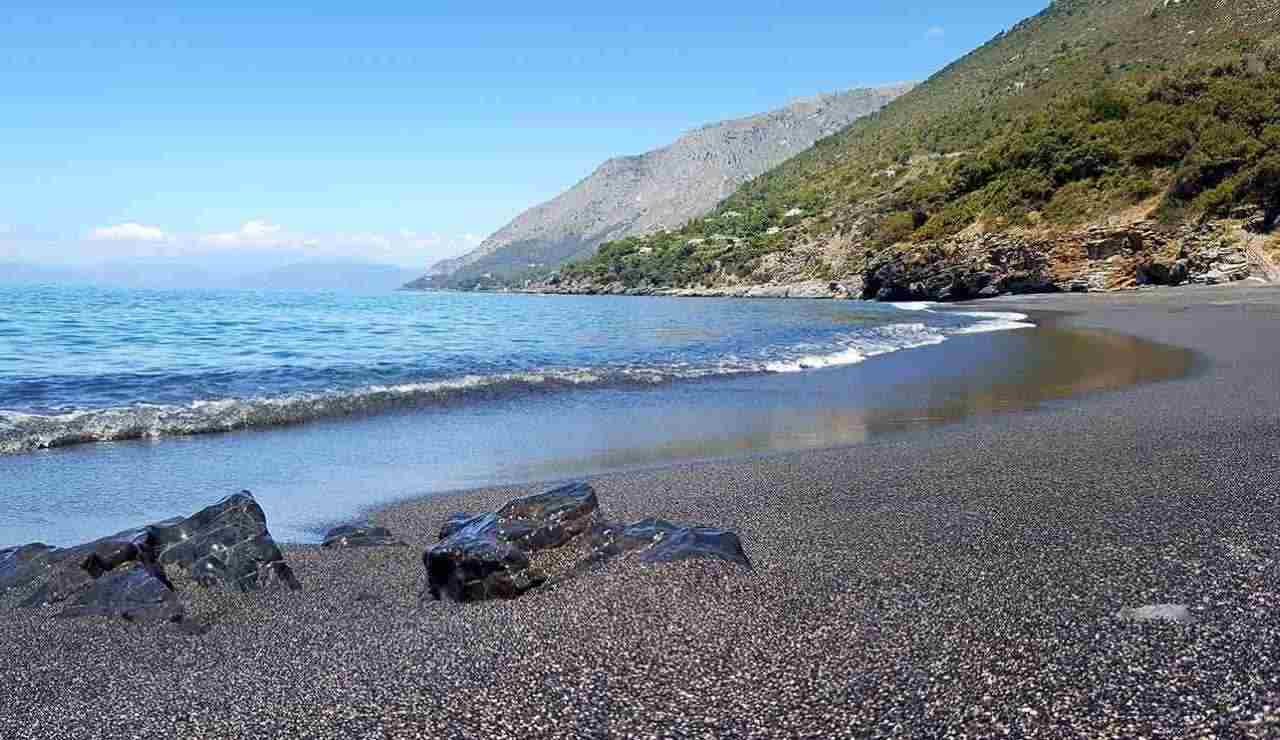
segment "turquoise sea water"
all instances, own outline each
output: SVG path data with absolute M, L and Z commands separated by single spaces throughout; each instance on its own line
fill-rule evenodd
M 1040 331 L 1002 331 L 1030 326 L 1019 314 L 852 302 L 404 293 L 369 296 L 287 292 L 170 292 L 58 287 L 0 288 L 0 546 L 38 540 L 64 545 L 192 511 L 240 488 L 252 490 L 267 511 L 273 533 L 288 541 L 311 541 L 328 524 L 351 519 L 368 507 L 410 496 L 499 483 L 547 480 L 674 462 L 852 443 L 897 426 L 1025 400 L 1021 389 L 991 394 L 990 384 L 1043 375 L 1045 367 L 1068 368 L 1053 354 L 1061 351 Z
M 415 293 L 375 295 L 231 291 L 186 292 L 56 287 L 0 288 L 0 455 L 103 440 L 168 437 L 284 424 L 484 398 L 608 386 L 664 384 L 714 376 L 786 372 L 860 362 L 877 355 L 941 342 L 956 334 L 1018 326 L 1018 314 L 942 313 L 852 302 L 711 300 Z

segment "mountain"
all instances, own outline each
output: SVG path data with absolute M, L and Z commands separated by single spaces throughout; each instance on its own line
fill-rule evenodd
M 235 287 L 250 289 L 318 290 L 350 292 L 383 292 L 395 290 L 418 273 L 398 266 L 354 260 L 317 260 L 296 263 L 235 279 Z
M 566 192 L 517 216 L 467 255 L 435 264 L 424 277 L 406 288 L 472 287 L 485 281 L 485 273 L 505 280 L 533 270 L 552 268 L 570 259 L 590 256 L 601 242 L 678 226 L 707 212 L 744 182 L 812 146 L 815 141 L 840 130 L 859 117 L 872 113 L 910 88 L 908 83 L 873 89 L 860 89 L 807 99 L 772 112 L 708 125 L 685 134 L 670 145 L 641 155 L 612 158 Z
M 660 292 L 787 294 L 787 285 L 806 283 L 805 292 L 897 299 L 954 299 L 1037 290 L 1098 290 L 1152 283 L 1209 282 L 1280 273 L 1274 265 L 1280 242 L 1272 231 L 1280 212 L 1280 5 L 1272 0 L 1059 0 L 951 65 L 885 107 L 741 187 L 710 213 L 678 229 L 608 242 L 596 254 L 547 277 L 535 288 L 568 292 Z
M 203 289 L 310 290 L 353 292 L 385 292 L 394 290 L 416 275 L 415 271 L 396 266 L 353 259 L 306 260 L 275 266 L 256 264 L 262 260 L 218 260 L 193 258 L 164 258 L 125 260 L 72 268 L 19 262 L 0 262 L 0 285 L 17 284 L 79 284 L 152 289 Z

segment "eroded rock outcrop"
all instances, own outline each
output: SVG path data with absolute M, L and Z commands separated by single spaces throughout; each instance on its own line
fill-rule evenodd
M 553 569 L 566 578 L 606 561 L 621 556 L 634 556 L 642 562 L 655 563 L 704 558 L 718 559 L 752 567 L 737 535 L 719 528 L 676 524 L 652 517 L 630 525 L 607 522 L 601 515 L 597 494 L 589 484 L 573 483 L 545 493 L 513 500 L 495 512 L 476 515 L 454 514 L 445 521 L 440 530 L 440 542 L 427 549 L 423 556 L 430 596 L 439 600 L 444 596 L 463 602 L 500 598 L 514 598 L 549 581 Z M 535 562 L 541 552 L 556 551 L 552 569 L 539 568 Z
M 1233 239 L 1223 225 L 1210 222 L 1170 230 L 1148 220 L 1113 226 L 1096 225 L 1079 230 L 1056 234 L 1005 232 L 956 237 L 945 241 L 895 245 L 867 259 L 862 297 L 886 301 L 926 300 L 953 301 L 1021 293 L 1106 291 L 1147 285 L 1214 284 L 1243 280 L 1251 274 L 1245 246 Z
M 0 596 L 7 596 L 20 607 L 61 606 L 60 616 L 103 616 L 139 620 L 180 621 L 184 614 L 165 566 L 175 566 L 187 572 L 198 583 L 207 587 L 220 586 L 248 592 L 276 583 L 295 590 L 301 587 L 268 531 L 264 512 L 248 491 L 227 498 L 188 517 L 174 519 L 123 532 L 70 548 L 56 548 L 36 543 L 0 550 Z

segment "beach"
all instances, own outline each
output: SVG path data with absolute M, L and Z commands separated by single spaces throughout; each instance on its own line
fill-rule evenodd
M 459 737 L 1270 737 L 1280 733 L 1280 342 L 1280 290 L 1250 286 L 1007 298 L 973 304 L 975 310 L 1020 312 L 1075 330 L 1116 334 L 1189 350 L 1194 360 L 1163 377 L 1125 371 L 1124 382 L 1068 389 L 1053 400 L 903 425 L 849 445 L 640 468 L 590 478 L 607 516 L 622 521 L 651 516 L 723 526 L 739 533 L 754 570 L 708 560 L 648 566 L 626 561 L 515 600 L 462 605 L 423 599 L 422 553 L 450 511 L 491 511 L 514 496 L 545 490 L 547 484 L 489 488 L 392 504 L 370 514 L 412 547 L 340 552 L 299 544 L 283 548 L 303 590 L 237 595 L 191 588 L 182 590 L 196 634 L 162 626 L 91 619 L 57 619 L 38 609 L 0 611 L 0 737 Z M 1187 607 L 1185 623 L 1124 619 L 1122 610 L 1169 603 Z

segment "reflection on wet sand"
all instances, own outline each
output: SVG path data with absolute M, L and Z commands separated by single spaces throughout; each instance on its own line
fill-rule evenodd
M 1025 410 L 1087 394 L 1119 390 L 1129 386 L 1184 377 L 1195 369 L 1199 357 L 1189 350 L 1101 330 L 1057 327 L 1052 321 L 1020 334 L 1015 352 L 953 377 L 930 375 L 893 384 L 873 403 L 860 402 L 846 408 L 828 406 L 756 405 L 717 409 L 711 421 L 705 407 L 667 414 L 663 422 L 673 437 L 656 444 L 650 439 L 637 442 L 632 429 L 603 429 L 599 450 L 586 455 L 542 461 L 524 471 L 532 475 L 565 475 L 648 466 L 683 460 L 704 460 L 751 454 L 855 445 L 877 436 L 929 425 L 954 422 L 977 415 Z

